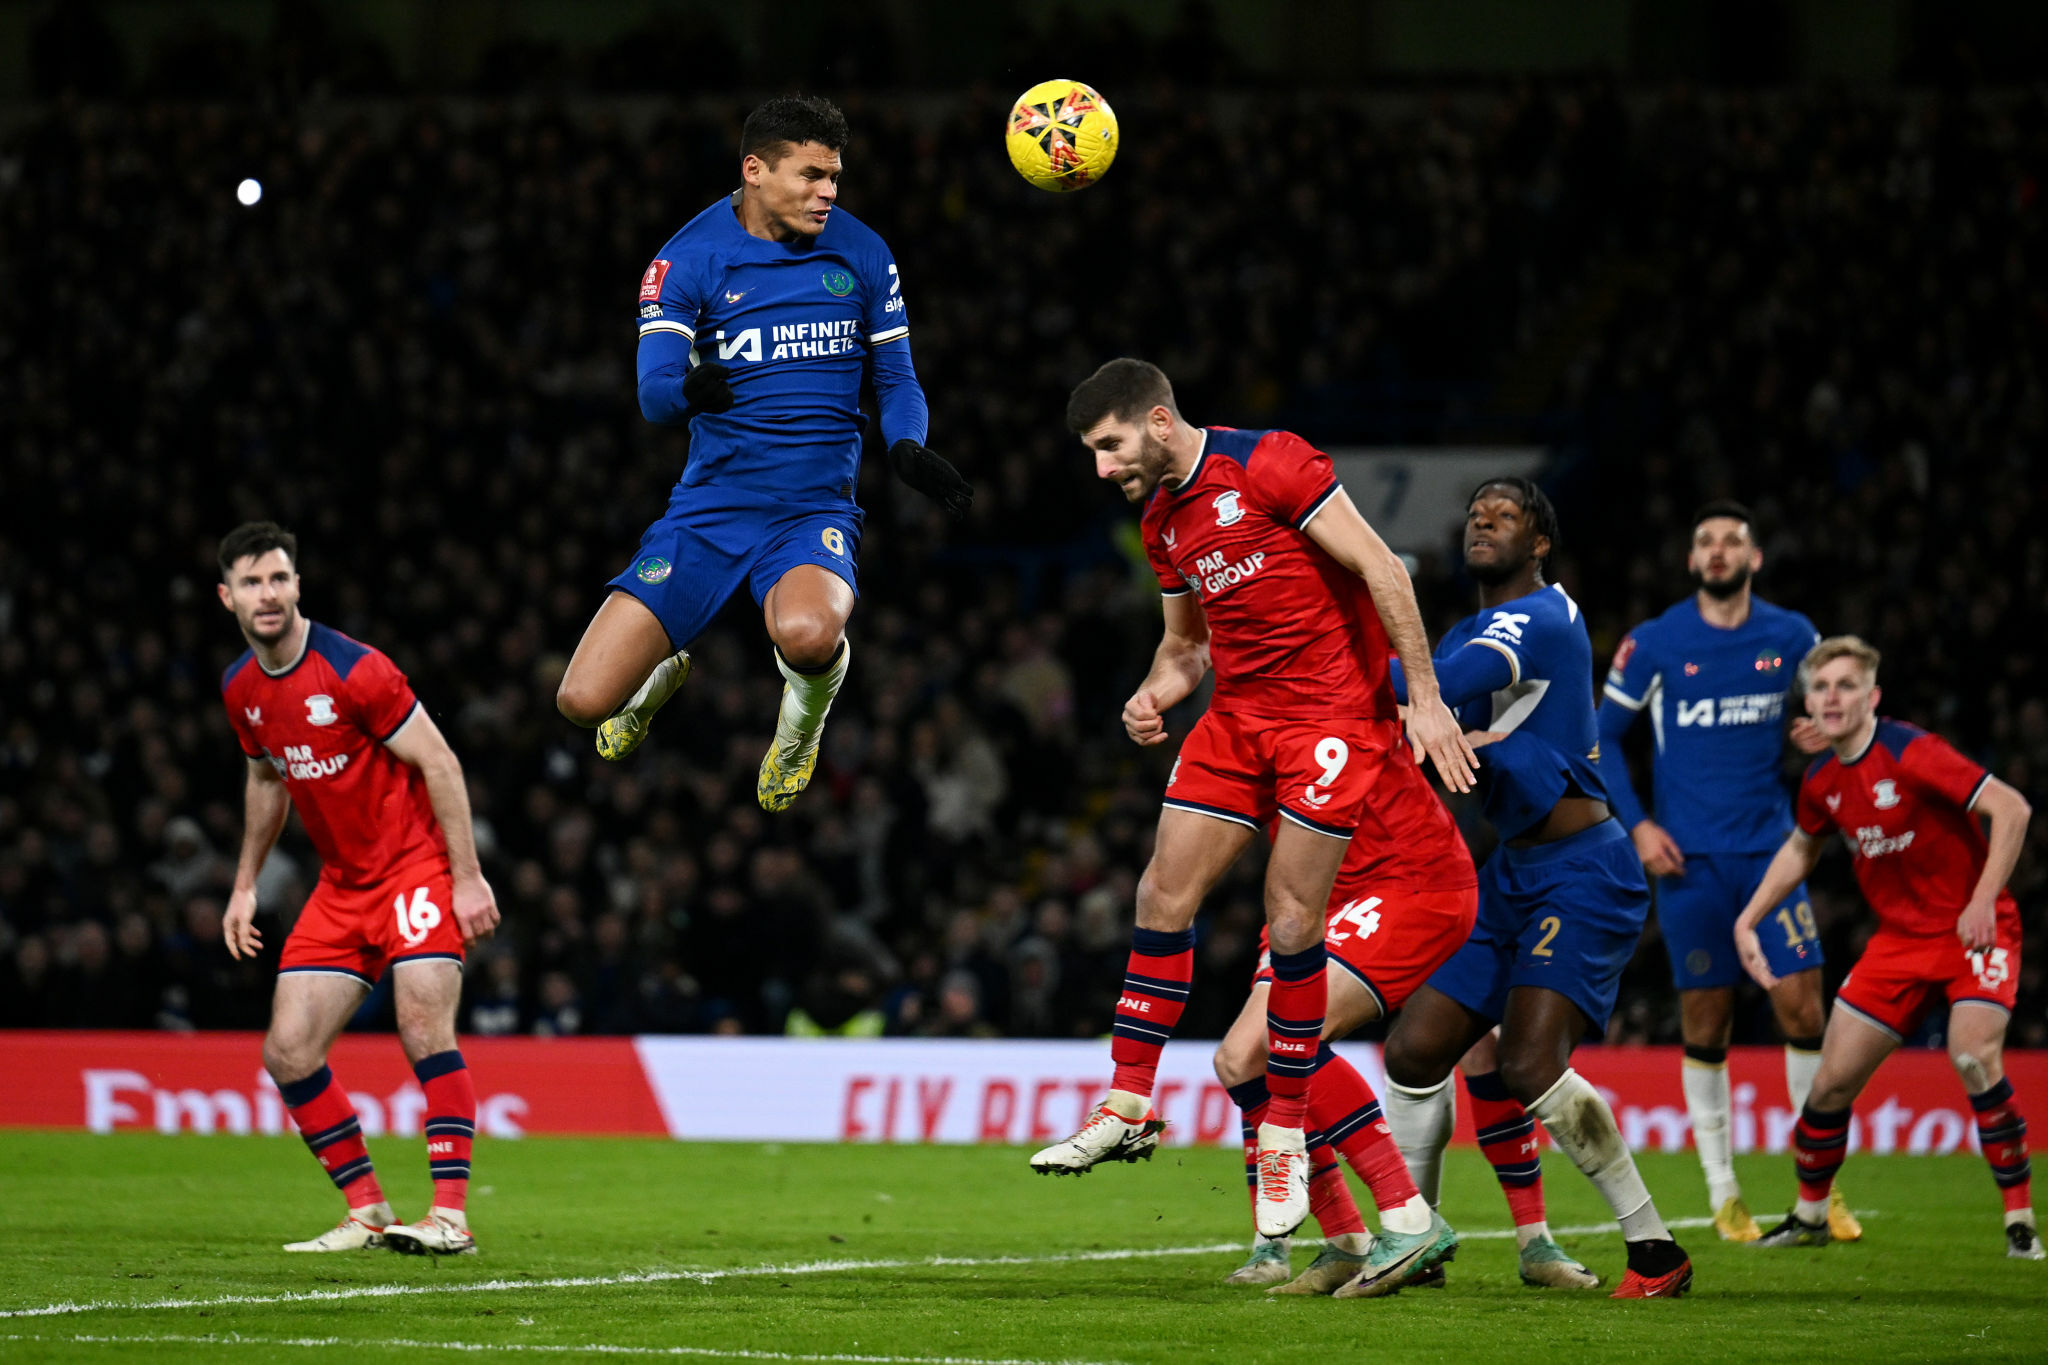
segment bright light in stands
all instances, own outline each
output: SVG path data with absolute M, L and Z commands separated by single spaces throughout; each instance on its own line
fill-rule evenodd
M 260 182 L 253 178 L 244 178 L 237 187 L 236 194 L 238 202 L 245 207 L 253 207 L 262 199 L 263 188 Z

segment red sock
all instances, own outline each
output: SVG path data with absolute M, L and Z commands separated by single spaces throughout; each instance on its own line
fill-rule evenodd
M 1308 1148 L 1311 1173 L 1309 1191 L 1311 1213 L 1326 1238 L 1365 1232 L 1365 1224 L 1338 1162 L 1338 1154 L 1319 1132 L 1309 1135 Z
M 1150 1097 L 1159 1058 L 1184 1009 L 1190 987 L 1195 936 L 1193 929 L 1176 933 L 1135 928 L 1124 987 L 1118 999 L 1112 1033 L 1113 1089 Z
M 1519 1227 L 1547 1221 L 1535 1124 L 1522 1104 L 1510 1095 L 1497 1071 L 1465 1077 L 1466 1090 L 1472 1101 L 1475 1127 L 1482 1152 L 1493 1168 L 1508 1203 L 1514 1224 Z
M 1325 1043 L 1320 1046 L 1321 1063 L 1308 1094 L 1309 1121 L 1338 1150 L 1366 1184 L 1378 1208 L 1383 1210 L 1405 1206 L 1419 1192 L 1383 1117 L 1380 1104 L 1362 1075 Z
M 359 1121 L 346 1092 L 334 1082 L 331 1070 L 325 1065 L 306 1078 L 279 1086 L 279 1092 L 306 1144 L 353 1209 L 380 1203 L 384 1198 L 361 1134 Z
M 1310 948 L 1294 954 L 1271 953 L 1273 977 L 1267 1004 L 1268 1044 L 1267 1085 L 1272 1101 L 1265 1121 L 1288 1129 L 1305 1127 L 1311 1076 L 1316 1072 L 1327 998 L 1326 947 L 1319 939 Z
M 1818 1111 L 1809 1102 L 1795 1125 L 1794 1140 L 1800 1199 L 1811 1202 L 1825 1202 L 1845 1156 L 1850 1116 L 1849 1110 Z
M 460 1051 L 452 1049 L 421 1059 L 413 1068 L 426 1096 L 425 1132 L 434 1187 L 433 1205 L 439 1208 L 464 1210 L 471 1169 L 472 1146 L 475 1133 L 476 1098 L 473 1082 Z
M 1227 1092 L 1241 1112 L 1241 1131 L 1248 1194 L 1255 1210 L 1256 1206 L 1256 1167 L 1257 1127 L 1263 1121 L 1269 1105 L 1269 1098 L 1264 1077 L 1260 1076 L 1228 1088 Z
M 2026 1120 L 2016 1108 L 2009 1079 L 2002 1080 L 1980 1094 L 1971 1096 L 1982 1150 L 2003 1197 L 2007 1213 L 2031 1208 L 2030 1191 L 2031 1169 L 2026 1140 L 2027 1130 Z

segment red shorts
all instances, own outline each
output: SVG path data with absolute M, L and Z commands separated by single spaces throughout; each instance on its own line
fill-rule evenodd
M 1936 936 L 1909 935 L 1880 929 L 1870 940 L 1837 994 L 1836 1004 L 1901 1040 L 1913 1034 L 1941 995 L 1952 1005 L 1967 1002 L 1994 1005 L 2010 1013 L 2015 1008 L 2021 964 L 2021 930 L 2017 911 L 1997 916 L 1995 946 L 1984 951 L 1968 952 L 1953 933 Z
M 464 957 L 462 935 L 453 915 L 452 877 L 446 859 L 416 863 L 380 884 L 363 888 L 341 888 L 321 880 L 304 907 L 283 948 L 279 971 L 344 974 L 373 985 L 390 964 L 417 959 L 451 959 L 460 963 Z
M 1331 896 L 1326 943 L 1331 964 L 1349 973 L 1379 1002 L 1382 1018 L 1392 1013 L 1468 940 L 1475 923 L 1478 905 L 1477 886 L 1445 890 L 1382 886 L 1376 893 L 1364 885 L 1340 878 Z M 1266 931 L 1261 929 L 1261 957 L 1252 984 L 1273 980 Z
M 1211 711 L 1202 716 L 1183 743 L 1167 786 L 1164 805 L 1263 829 L 1277 814 L 1316 832 L 1344 839 L 1357 828 L 1374 786 L 1391 755 L 1404 742 L 1398 720 L 1353 720 L 1301 721 L 1254 717 Z

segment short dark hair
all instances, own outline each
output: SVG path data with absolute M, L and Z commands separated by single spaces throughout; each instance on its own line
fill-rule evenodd
M 1691 525 L 1695 532 L 1701 524 L 1710 519 L 1727 518 L 1740 521 L 1750 528 L 1753 538 L 1755 527 L 1755 518 L 1748 506 L 1732 499 L 1717 499 L 1701 505 L 1694 513 Z
M 1487 480 L 1474 489 L 1467 502 L 1467 511 L 1487 489 L 1499 488 L 1507 490 L 1515 495 L 1528 519 L 1534 535 L 1549 539 L 1553 555 L 1560 545 L 1559 521 L 1554 505 L 1541 488 L 1531 480 L 1518 476 L 1504 476 Z M 1541 561 L 1547 563 L 1548 555 Z
M 296 569 L 299 544 L 295 535 L 274 521 L 245 522 L 227 534 L 218 545 L 218 560 L 223 580 L 228 581 L 235 563 L 245 557 L 259 558 L 274 550 L 283 550 Z
M 742 128 L 741 156 L 756 155 L 772 165 L 782 157 L 784 147 L 813 142 L 835 151 L 843 149 L 851 137 L 845 114 L 830 101 L 818 96 L 796 94 L 773 97 L 750 112 Z
M 1108 417 L 1123 421 L 1135 420 L 1156 406 L 1163 406 L 1179 415 L 1171 384 L 1164 372 L 1150 362 L 1128 357 L 1107 361 L 1072 391 L 1066 411 L 1066 423 L 1075 434 L 1084 434 Z

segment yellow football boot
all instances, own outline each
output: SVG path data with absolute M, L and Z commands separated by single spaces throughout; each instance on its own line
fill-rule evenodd
M 1858 1241 L 1863 1234 L 1860 1223 L 1848 1206 L 1838 1183 L 1831 1186 L 1828 1204 L 1828 1224 L 1832 1241 Z
M 691 671 L 692 661 L 687 651 L 679 651 L 674 655 L 661 661 L 629 700 L 595 729 L 595 743 L 598 754 L 607 761 L 619 761 L 635 751 L 647 736 L 654 715 L 687 679 Z
M 1762 1236 L 1761 1230 L 1740 1196 L 1734 1196 L 1724 1201 L 1714 1216 L 1713 1227 L 1722 1240 L 1739 1243 L 1754 1242 Z

